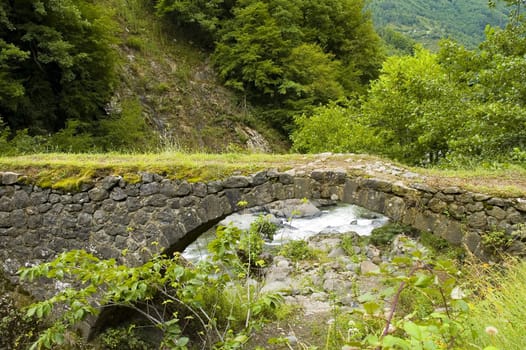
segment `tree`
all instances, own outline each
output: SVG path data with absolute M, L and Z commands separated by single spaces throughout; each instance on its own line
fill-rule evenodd
M 526 77 L 526 63 L 523 57 L 526 52 L 525 24 L 512 23 L 504 29 L 490 28 L 486 30 L 487 39 L 482 43 L 480 51 L 468 51 L 451 42 L 445 43 L 440 53 L 441 64 L 449 70 L 452 78 L 467 88 L 464 98 L 464 122 L 462 127 L 454 131 L 451 136 L 451 151 L 458 156 L 469 157 L 480 157 L 488 159 L 499 157 L 509 157 L 515 149 L 522 150 L 526 149 L 526 89 L 522 83 Z
M 347 104 L 339 104 L 334 102 L 324 106 L 318 107 L 314 109 L 311 116 L 302 115 L 295 117 L 295 121 L 296 127 L 291 136 L 294 151 L 305 153 L 338 152 L 370 152 L 375 150 L 377 142 L 382 142 L 377 140 L 371 129 L 360 123 L 360 112 L 358 107 Z
M 364 92 L 370 79 L 376 77 L 382 56 L 379 37 L 375 33 L 368 15 L 363 13 L 363 2 L 347 0 L 343 1 L 327 0 L 307 1 L 264 0 L 242 0 L 237 2 L 233 10 L 233 17 L 223 24 L 214 54 L 214 61 L 221 77 L 231 86 L 241 91 L 259 103 L 270 107 L 274 125 L 286 130 L 292 115 L 306 112 L 319 103 L 324 104 L 330 101 Z
M 159 0 L 155 6 L 159 15 L 167 17 L 174 21 L 177 26 L 190 34 L 193 30 L 193 36 L 196 36 L 208 43 L 212 43 L 216 33 L 221 26 L 224 19 L 230 17 L 231 10 L 237 0 Z M 198 34 L 194 34 L 197 30 Z
M 115 67 L 116 57 L 113 49 L 115 25 L 110 18 L 107 10 L 100 5 L 87 0 L 65 0 L 61 1 L 43 0 L 3 1 L 0 6 L 0 75 L 3 79 L 0 89 L 0 113 L 12 130 L 29 128 L 33 133 L 55 131 L 65 126 L 66 120 L 71 119 L 94 120 L 102 115 L 104 106 L 111 96 L 115 79 Z
M 364 119 L 367 124 L 375 130 L 377 135 L 383 142 L 381 153 L 399 160 L 417 164 L 428 162 L 435 162 L 448 153 L 448 139 L 451 131 L 457 127 L 458 123 L 457 117 L 463 106 L 459 97 L 461 93 L 450 81 L 446 70 L 440 66 L 437 60 L 437 56 L 422 48 L 417 48 L 413 56 L 391 57 L 387 59 L 382 68 L 379 79 L 372 83 L 368 99 L 363 106 Z

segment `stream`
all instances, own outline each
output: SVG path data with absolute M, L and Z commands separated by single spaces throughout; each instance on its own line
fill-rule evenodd
M 353 231 L 361 235 L 369 235 L 373 229 L 382 226 L 388 222 L 388 218 L 380 214 L 355 205 L 343 204 L 322 208 L 319 216 L 307 218 L 294 218 L 290 220 L 276 218 L 281 222 L 273 241 L 268 243 L 270 245 L 280 245 L 292 240 L 301 240 L 322 233 L 345 233 Z M 207 246 L 210 241 L 215 238 L 215 227 L 204 233 L 184 250 L 182 254 L 186 259 L 194 262 L 202 259 L 208 255 Z M 260 212 L 243 214 L 235 213 L 222 220 L 220 225 L 226 225 L 230 223 L 241 229 L 249 229 L 251 223 L 258 217 L 268 213 Z

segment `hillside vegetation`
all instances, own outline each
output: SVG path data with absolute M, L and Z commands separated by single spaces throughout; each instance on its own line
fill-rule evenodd
M 283 141 L 292 124 L 292 114 L 309 111 L 312 105 L 364 92 L 370 79 L 375 78 L 382 59 L 380 41 L 369 18 L 362 14 L 363 1 L 264 1 L 216 2 L 123 0 L 67 0 L 59 2 L 41 0 L 0 3 L 0 74 L 3 80 L 0 89 L 0 117 L 4 122 L 0 139 L 6 152 L 64 151 L 151 150 L 167 148 L 221 152 L 227 150 L 284 151 Z M 269 126 L 281 132 L 280 138 Z
M 439 41 L 444 38 L 449 38 L 455 40 L 469 48 L 475 48 L 484 38 L 484 31 L 487 25 L 503 27 L 507 24 L 507 10 L 501 3 L 497 8 L 489 8 L 487 0 L 374 0 L 367 6 L 371 11 L 376 28 L 389 40 L 392 31 L 403 34 L 430 49 L 437 49 Z
M 492 9 L 508 5 L 509 21 L 505 28 L 487 27 L 484 40 L 476 50 L 452 40 L 443 40 L 437 53 L 411 44 L 400 36 L 399 49 L 410 54 L 385 57 L 386 47 L 374 29 L 372 20 L 363 0 L 267 0 L 217 1 L 164 0 L 153 3 L 145 0 L 66 0 L 59 2 L 41 0 L 36 2 L 0 3 L 0 73 L 3 78 L 0 87 L 0 116 L 4 122 L 0 135 L 0 144 L 5 154 L 63 151 L 79 152 L 184 150 L 213 152 L 258 151 L 285 151 L 289 138 L 295 152 L 349 152 L 378 154 L 412 165 L 457 167 L 483 163 L 490 167 L 524 162 L 526 158 L 524 127 L 526 27 L 522 13 L 522 2 L 517 0 L 491 2 Z M 422 8 L 437 15 L 456 5 L 459 13 L 474 7 L 440 1 L 435 6 L 412 3 L 414 10 Z

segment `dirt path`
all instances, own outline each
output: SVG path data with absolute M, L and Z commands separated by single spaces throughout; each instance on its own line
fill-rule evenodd
M 342 169 L 348 173 L 360 176 L 379 178 L 394 181 L 400 181 L 406 184 L 418 182 L 437 187 L 458 187 L 469 191 L 480 192 L 507 197 L 526 197 L 526 176 L 517 170 L 501 171 L 491 171 L 483 172 L 479 171 L 451 172 L 420 168 L 412 168 L 367 155 L 341 154 L 327 154 L 319 154 L 315 160 L 294 164 L 293 168 L 297 171 L 310 171 L 318 169 Z

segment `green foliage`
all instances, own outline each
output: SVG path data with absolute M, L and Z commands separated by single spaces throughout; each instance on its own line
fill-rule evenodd
M 2 335 L 0 338 L 0 348 L 5 349 L 16 349 L 27 348 L 30 344 L 36 340 L 36 334 L 41 326 L 41 322 L 27 318 L 15 299 L 16 293 L 9 293 L 4 291 L 0 297 L 0 331 Z M 0 275 L 0 283 L 3 283 L 2 277 Z
M 279 254 L 295 262 L 303 260 L 311 260 L 316 258 L 316 252 L 310 247 L 306 241 L 302 240 L 293 240 L 283 245 L 279 252 Z
M 58 2 L 49 0 L 25 1 L 1 2 L 0 7 L 2 18 L 0 25 L 0 101 L 0 113 L 12 130 L 29 129 L 31 134 L 55 131 L 63 127 L 69 119 L 91 121 L 103 115 L 103 108 L 111 95 L 115 81 L 115 53 L 111 46 L 114 42 L 115 23 L 111 20 L 111 14 L 100 4 L 84 0 L 67 0 Z
M 484 29 L 486 25 L 499 26 L 504 26 L 506 22 L 507 11 L 500 0 L 498 6 L 492 9 L 488 8 L 488 0 L 438 1 L 431 2 L 422 0 L 373 0 L 368 5 L 379 33 L 383 32 L 387 27 L 403 34 L 430 49 L 438 48 L 438 43 L 441 39 L 450 38 L 461 43 L 467 47 L 474 48 L 484 39 Z
M 374 245 L 381 246 L 386 246 L 392 243 L 392 242 L 397 235 L 410 233 L 412 230 L 411 228 L 405 225 L 398 223 L 389 223 L 389 224 L 373 229 L 369 238 L 370 243 Z
M 302 153 L 341 152 L 345 153 L 352 152 L 360 153 L 374 149 L 375 141 L 380 142 L 367 126 L 362 124 L 358 116 L 359 110 L 351 105 L 342 106 L 337 103 L 331 103 L 326 106 L 317 107 L 312 112 L 310 117 L 305 114 L 295 117 L 295 130 L 290 137 L 293 142 L 293 150 Z
M 124 151 L 128 150 L 139 151 L 147 151 L 153 149 L 156 144 L 155 135 L 146 122 L 140 102 L 136 99 L 122 100 L 120 113 L 118 113 L 100 121 L 100 127 L 97 133 L 101 136 L 95 138 L 99 148 L 105 151 Z
M 98 336 L 98 339 L 101 345 L 102 350 L 146 350 L 150 349 L 155 345 L 150 344 L 143 340 L 138 337 L 136 326 L 131 325 L 126 328 L 122 327 L 118 328 L 112 328 L 108 329 Z
M 470 323 L 472 333 L 468 339 L 476 348 L 482 348 L 492 346 L 497 349 L 521 350 L 526 340 L 523 325 L 526 321 L 526 315 L 522 312 L 526 306 L 526 295 L 523 287 L 526 282 L 526 264 L 521 261 L 508 260 L 492 268 L 487 264 L 475 267 L 471 277 L 472 284 L 480 289 L 475 298 L 471 312 Z M 501 271 L 503 266 L 505 270 Z
M 388 50 L 389 56 L 394 55 L 410 55 L 414 53 L 414 49 L 417 44 L 417 42 L 409 37 L 399 32 L 391 26 L 389 25 L 378 29 L 378 33 L 385 42 Z
M 526 143 L 525 125 L 526 121 L 526 91 L 522 83 L 526 78 L 526 64 L 523 57 L 526 52 L 526 22 L 517 22 L 503 29 L 487 27 L 487 37 L 478 50 L 470 50 L 450 41 L 443 41 L 439 54 L 434 54 L 418 46 L 412 56 L 391 56 L 384 62 L 379 79 L 371 84 L 369 94 L 360 106 L 338 113 L 330 109 L 318 109 L 313 118 L 297 117 L 298 130 L 292 137 L 296 149 L 303 152 L 318 151 L 363 151 L 380 154 L 411 164 L 423 165 L 436 164 L 447 166 L 472 162 L 522 162 Z M 330 125 L 333 116 L 342 129 L 322 125 Z M 316 130 L 320 130 L 320 143 L 316 143 Z M 360 142 L 349 141 L 351 135 Z
M 251 223 L 250 227 L 250 231 L 258 233 L 264 240 L 268 241 L 272 241 L 278 229 L 277 225 L 271 221 L 269 216 L 260 215 L 256 220 Z
M 449 79 L 448 72 L 440 65 L 436 56 L 421 48 L 417 48 L 413 56 L 391 57 L 386 60 L 383 66 L 380 78 L 371 85 L 370 96 L 363 106 L 364 118 L 382 141 L 382 147 L 377 151 L 390 157 L 412 163 L 427 162 L 435 162 L 448 153 L 448 139 L 460 122 L 455 119 L 460 116 L 465 106 L 462 102 L 462 92 Z
M 285 131 L 293 113 L 307 111 L 312 104 L 324 103 L 362 91 L 369 80 L 375 77 L 382 57 L 379 40 L 367 15 L 362 12 L 363 1 L 336 1 L 332 0 L 314 1 L 290 1 L 274 0 L 268 1 L 246 0 L 237 2 L 232 11 L 233 17 L 223 23 L 214 54 L 214 60 L 221 76 L 228 85 L 243 92 L 256 101 L 274 108 L 279 116 L 271 118 L 274 125 Z
M 251 285 L 245 284 L 250 266 L 236 255 L 242 232 L 234 226 L 218 228 L 216 239 L 209 244 L 213 259 L 203 261 L 196 265 L 188 265 L 177 256 L 171 257 L 155 253 L 149 261 L 141 266 L 131 267 L 118 264 L 115 259 L 101 260 L 82 250 L 62 253 L 53 261 L 21 270 L 20 278 L 28 280 L 44 277 L 63 281 L 76 282 L 49 299 L 31 305 L 27 310 L 27 316 L 45 320 L 59 307 L 63 310 L 51 326 L 42 333 L 32 348 L 50 348 L 55 344 L 63 344 L 66 331 L 89 316 L 97 315 L 100 309 L 115 306 L 127 307 L 137 311 L 162 332 L 162 347 L 172 349 L 188 349 L 191 344 L 198 341 L 206 346 L 227 349 L 240 348 L 253 328 L 273 315 L 273 310 L 279 307 L 282 298 L 278 295 L 262 295 Z M 183 334 L 183 324 L 192 322 L 193 333 L 189 335 Z M 142 343 L 138 341 L 133 343 L 141 349 Z M 120 346 L 113 343 L 108 346 Z
M 166 16 L 175 21 L 178 26 L 189 33 L 192 31 L 198 31 L 197 38 L 209 42 L 213 42 L 214 37 L 221 24 L 221 20 L 230 15 L 230 11 L 232 6 L 235 1 L 215 0 L 200 0 L 196 1 L 188 0 L 161 0 L 156 3 L 156 8 L 159 15 Z
M 373 325 L 377 325 L 376 321 L 383 320 L 381 328 L 371 329 L 366 333 L 358 331 L 348 342 L 353 345 L 361 345 L 361 348 L 374 349 L 454 349 L 467 348 L 466 336 L 468 332 L 468 315 L 469 307 L 465 300 L 467 294 L 461 289 L 456 277 L 460 273 L 451 260 L 433 259 L 426 255 L 426 251 L 417 249 L 410 241 L 406 242 L 407 255 L 394 258 L 389 266 L 384 267 L 386 283 L 395 287 L 384 289 L 377 298 L 371 297 L 361 299 L 364 304 L 364 322 Z M 389 298 L 387 311 L 384 316 L 381 299 Z M 405 293 L 421 296 L 416 298 L 401 296 Z M 416 303 L 426 299 L 425 306 Z
M 493 255 L 501 254 L 509 248 L 513 241 L 513 237 L 505 232 L 498 230 L 486 232 L 481 235 L 481 242 L 483 247 L 485 251 Z

